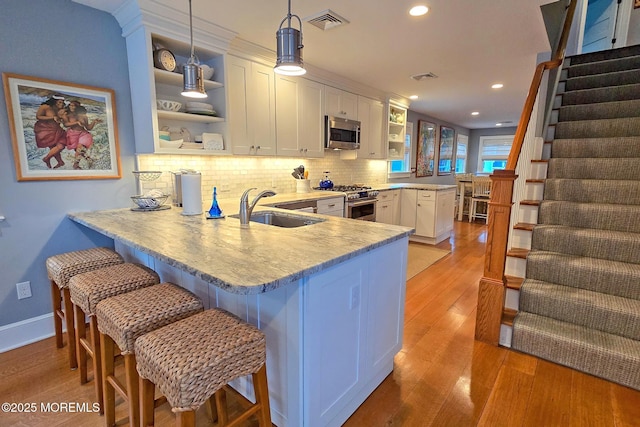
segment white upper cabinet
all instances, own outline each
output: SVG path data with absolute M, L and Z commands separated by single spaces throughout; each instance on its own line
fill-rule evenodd
M 234 154 L 249 155 L 276 155 L 275 81 L 273 69 L 267 66 L 229 55 L 226 57 L 229 128 L 230 138 Z
M 358 116 L 358 96 L 355 94 L 328 86 L 325 86 L 325 114 L 329 116 L 357 120 Z
M 324 156 L 323 134 L 323 119 L 324 85 L 300 77 L 276 75 L 276 120 L 277 154 L 283 156 L 312 158 Z
M 383 135 L 383 127 L 384 107 L 383 103 L 366 97 L 358 96 L 358 119 L 361 123 L 360 148 L 357 152 L 357 157 L 367 159 L 387 159 L 387 150 Z

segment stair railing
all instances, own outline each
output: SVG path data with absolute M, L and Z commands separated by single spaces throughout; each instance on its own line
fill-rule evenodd
M 536 68 L 520 119 L 506 166 L 505 170 L 495 170 L 491 176 L 492 188 L 488 211 L 488 231 L 485 252 L 484 272 L 479 284 L 475 335 L 475 339 L 494 345 L 499 345 L 502 317 L 504 308 L 507 282 L 505 275 L 505 270 L 513 200 L 514 184 L 517 178 L 516 169 L 534 109 L 545 71 L 559 68 L 563 61 L 573 18 L 578 0 L 570 0 L 566 10 L 562 31 L 558 44 L 550 60 L 539 64 Z

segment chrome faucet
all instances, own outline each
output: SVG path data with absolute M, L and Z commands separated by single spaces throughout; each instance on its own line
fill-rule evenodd
M 250 188 L 245 191 L 241 197 L 240 202 L 240 206 L 239 215 L 241 227 L 245 228 L 249 226 L 249 220 L 251 216 L 253 210 L 258 201 L 263 197 L 271 197 L 277 194 L 273 191 L 269 190 L 265 190 L 258 194 L 249 205 L 248 198 L 249 192 L 257 188 Z

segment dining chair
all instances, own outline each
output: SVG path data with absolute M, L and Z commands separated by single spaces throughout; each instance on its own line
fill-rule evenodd
M 488 202 L 490 201 L 491 185 L 491 178 L 488 176 L 472 176 L 472 191 L 470 211 L 469 218 L 469 222 L 471 222 L 476 218 L 484 218 L 486 224 L 488 221 Z M 478 203 L 486 203 L 486 210 L 483 212 L 478 212 Z

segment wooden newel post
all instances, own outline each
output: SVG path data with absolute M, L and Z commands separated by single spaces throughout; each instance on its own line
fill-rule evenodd
M 507 247 L 508 241 L 514 182 L 517 177 L 514 170 L 496 170 L 492 176 L 491 197 L 488 209 L 488 231 L 485 254 L 484 274 L 479 284 L 475 339 L 494 345 L 499 345 L 500 328 L 506 289 L 505 268 Z

